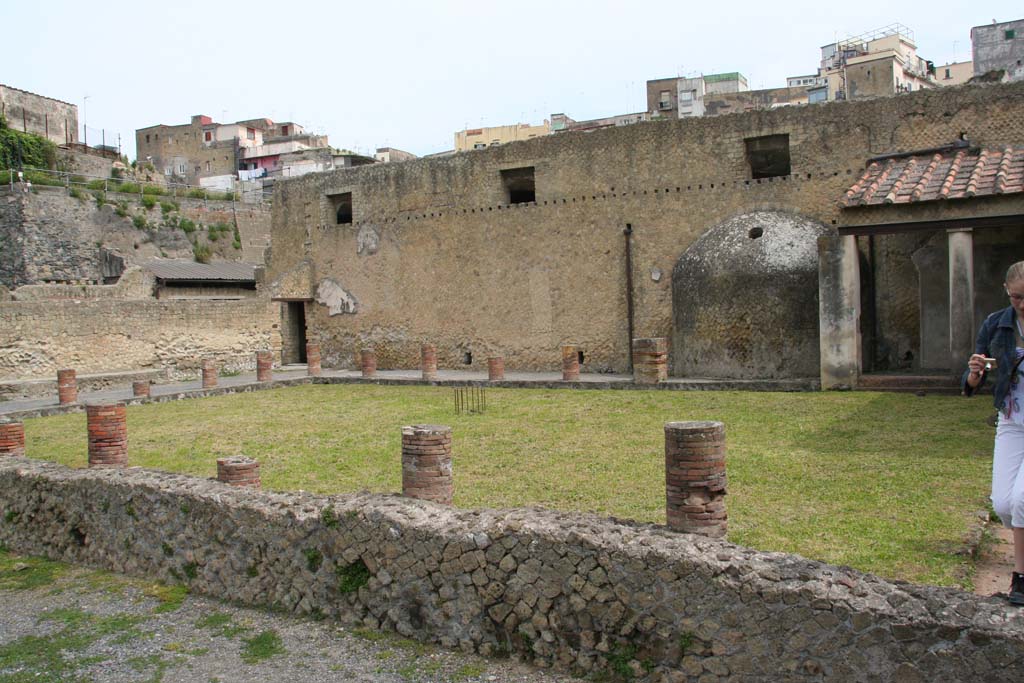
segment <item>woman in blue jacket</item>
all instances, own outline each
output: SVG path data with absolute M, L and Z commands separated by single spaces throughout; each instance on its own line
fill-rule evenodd
M 994 510 L 1005 526 L 1013 530 L 1015 566 L 1012 574 L 1009 601 L 1015 605 L 1024 605 L 1024 384 L 1021 380 L 1024 357 L 1024 260 L 1009 267 L 1004 285 L 1011 304 L 1008 308 L 993 313 L 986 318 L 976 339 L 975 352 L 969 359 L 968 370 L 963 379 L 964 394 L 969 396 L 983 384 L 991 373 L 995 374 L 994 403 L 999 412 L 994 451 L 991 501 Z

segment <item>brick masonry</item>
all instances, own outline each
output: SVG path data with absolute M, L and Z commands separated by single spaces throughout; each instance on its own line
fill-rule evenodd
M 273 355 L 270 350 L 261 350 L 256 352 L 256 361 L 257 381 L 264 382 L 272 380 Z
M 452 427 L 435 425 L 413 425 L 402 428 L 402 491 L 404 496 L 448 505 L 452 504 L 454 490 L 452 464 Z
M 88 467 L 126 467 L 128 463 L 128 441 L 126 407 L 124 403 L 97 403 L 86 405 L 88 441 Z
M 243 486 L 257 489 L 261 487 L 260 467 L 258 462 L 248 457 L 240 455 L 217 459 L 217 481 L 234 486 Z
M 151 381 L 147 380 L 135 380 L 132 384 L 133 397 L 138 397 L 149 398 L 151 391 Z
M 437 379 L 437 358 L 436 347 L 432 344 L 427 343 L 421 346 L 421 362 L 422 380 L 432 381 Z
M 504 380 L 504 358 L 500 356 L 493 356 L 488 358 L 488 381 L 499 381 Z
M 725 428 L 721 422 L 693 421 L 689 422 L 669 422 L 665 426 L 666 515 L 669 528 L 681 531 L 719 538 L 727 534 L 727 515 L 724 498 L 726 493 L 725 442 Z
M 206 389 L 216 387 L 218 383 L 218 371 L 216 363 L 213 360 L 207 359 L 202 361 L 201 368 L 201 382 L 202 388 Z
M 1016 682 L 1024 663 L 1024 612 L 1001 600 L 982 598 L 954 589 L 896 582 L 791 555 L 764 552 L 653 525 L 624 522 L 573 511 L 461 509 L 403 497 L 365 493 L 335 496 L 257 491 L 200 478 L 132 468 L 117 470 L 76 469 L 24 458 L 0 458 L 0 541 L 17 553 L 36 554 L 172 583 L 184 581 L 193 593 L 334 619 L 345 625 L 396 631 L 404 637 L 492 656 L 501 654 L 599 679 L 629 669 L 638 681 L 736 680 L 935 681 Z M 323 559 L 313 567 L 307 557 L 311 549 Z
M 377 366 L 377 358 L 374 350 L 363 349 L 360 354 L 361 372 L 363 378 L 372 378 L 376 376 Z
M 306 344 L 307 371 L 308 375 L 313 377 L 320 376 L 322 371 L 320 346 L 316 343 L 310 342 Z
M 639 384 L 655 384 L 666 381 L 668 374 L 668 344 L 666 338 L 638 338 L 633 340 L 633 348 L 632 355 L 634 381 Z
M 21 421 L 0 418 L 0 456 L 25 456 L 25 439 L 24 426 Z
M 77 391 L 76 371 L 73 369 L 62 369 L 57 371 L 57 383 L 59 403 L 64 405 L 77 402 Z
M 562 371 L 562 377 L 563 381 L 578 381 L 580 373 L 580 368 L 578 350 L 578 346 L 569 344 L 571 345 L 561 345 Z

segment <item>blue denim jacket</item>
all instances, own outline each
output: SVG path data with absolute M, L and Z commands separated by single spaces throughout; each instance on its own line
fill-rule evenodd
M 975 353 L 998 359 L 994 393 L 994 406 L 1000 410 L 1010 388 L 1010 374 L 1016 359 L 1016 310 L 1011 306 L 1000 311 L 990 314 L 983 323 L 976 339 Z M 968 369 L 962 377 L 963 395 L 970 396 L 984 386 L 988 373 L 983 373 L 981 382 L 975 389 L 967 385 Z M 1024 363 L 1018 371 L 1024 371 Z

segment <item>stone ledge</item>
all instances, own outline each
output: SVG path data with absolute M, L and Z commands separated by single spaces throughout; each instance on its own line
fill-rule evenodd
M 150 370 L 130 370 L 77 375 L 78 388 L 80 392 L 96 391 L 120 387 L 130 387 L 133 381 L 149 380 L 155 383 L 168 381 L 167 369 L 154 369 Z M 47 396 L 56 393 L 56 374 L 53 378 L 35 379 L 0 379 L 0 401 L 35 398 Z
M 999 600 L 977 597 L 958 590 L 896 582 L 791 555 L 757 551 L 725 542 L 671 532 L 665 527 L 541 509 L 463 510 L 389 495 L 359 494 L 334 496 L 245 490 L 204 479 L 136 468 L 96 471 L 13 457 L 0 460 L 0 541 L 15 550 L 167 581 L 184 581 L 193 591 L 227 599 L 331 617 L 351 625 L 392 629 L 406 636 L 488 655 L 511 653 L 541 665 L 582 673 L 627 666 L 643 681 L 677 681 L 706 674 L 749 681 L 806 680 L 1015 680 L 1024 661 L 1024 613 Z

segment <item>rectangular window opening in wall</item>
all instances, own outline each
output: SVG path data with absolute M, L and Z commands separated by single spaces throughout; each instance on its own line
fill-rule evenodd
M 330 201 L 336 218 L 336 224 L 340 225 L 353 223 L 353 204 L 351 192 L 328 195 Z
M 204 134 L 204 139 L 207 143 L 212 141 L 212 132 L 207 130 Z
M 790 175 L 791 171 L 789 140 L 789 134 L 780 134 L 745 139 L 746 155 L 752 179 L 768 178 L 786 176 Z
M 516 204 L 527 203 L 536 201 L 534 166 L 521 168 L 501 170 L 501 177 L 508 204 Z

